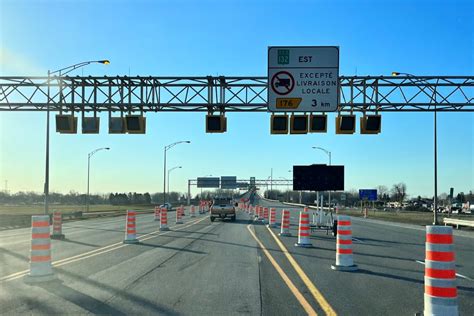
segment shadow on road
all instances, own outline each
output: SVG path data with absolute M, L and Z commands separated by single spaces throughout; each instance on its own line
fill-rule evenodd
M 358 273 L 376 276 L 388 278 L 398 280 L 410 282 L 419 284 L 423 285 L 425 280 L 421 279 L 417 279 L 395 275 L 389 274 L 387 273 L 375 272 L 363 269 L 360 269 L 352 273 Z M 469 292 L 474 293 L 474 288 L 470 287 L 461 286 L 457 286 L 457 289 L 461 291 L 465 291 Z
M 122 312 L 103 302 L 83 293 L 64 285 L 62 281 L 58 280 L 39 284 L 36 286 L 40 287 L 54 295 L 72 303 L 94 314 L 115 315 L 127 315 Z
M 164 249 L 173 250 L 181 252 L 186 252 L 198 254 L 208 254 L 205 252 L 191 250 L 183 248 L 171 247 L 162 245 L 158 245 L 147 243 L 140 242 L 138 245 L 143 246 L 151 247 L 156 248 L 160 248 Z
M 130 307 L 136 306 L 140 306 L 147 309 L 147 312 L 156 314 L 165 315 L 178 316 L 178 313 L 164 306 L 159 305 L 149 300 L 131 293 L 124 289 L 119 289 L 109 285 L 100 282 L 66 270 L 62 268 L 56 268 L 60 273 L 78 282 L 82 283 L 86 283 L 93 286 L 109 292 L 112 296 L 116 296 L 128 301 L 129 304 L 126 304 Z M 109 315 L 117 315 L 113 312 L 109 313 Z M 79 301 L 79 306 L 84 306 L 80 303 Z M 111 298 L 108 299 L 110 302 Z M 113 307 L 109 307 L 113 309 Z
M 91 244 L 83 242 L 80 242 L 75 240 L 71 240 L 67 238 L 63 240 L 61 240 L 65 242 L 77 244 L 91 247 L 102 247 L 99 245 Z

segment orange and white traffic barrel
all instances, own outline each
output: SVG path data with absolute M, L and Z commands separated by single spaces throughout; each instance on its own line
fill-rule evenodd
M 191 207 L 190 213 L 190 217 L 192 218 L 196 217 L 195 212 L 195 207 L 193 204 Z
M 50 219 L 48 215 L 44 215 L 40 216 L 32 216 L 32 234 L 30 258 L 30 271 L 25 277 L 24 281 L 27 283 L 31 283 L 47 281 L 55 279 L 51 263 L 51 251 L 50 228 Z
M 62 232 L 62 213 L 58 211 L 54 211 L 53 214 L 53 232 L 51 236 L 52 239 L 58 239 L 62 240 L 66 237 L 65 236 Z
M 453 231 L 451 226 L 426 226 L 426 244 L 424 288 L 424 315 L 459 315 L 458 308 L 455 263 L 455 259 L 453 245 Z
M 261 206 L 257 206 L 258 208 L 258 220 L 263 220 L 264 217 L 262 216 L 264 215 L 263 212 L 263 207 Z
M 155 205 L 154 214 L 154 220 L 156 221 L 160 221 L 160 207 L 156 206 Z
M 177 207 L 176 210 L 176 224 L 183 224 L 182 215 L 182 207 Z
M 295 246 L 302 247 L 308 247 L 306 248 L 312 247 L 310 240 L 309 214 L 307 211 L 304 211 L 300 212 L 299 222 L 298 237 L 298 241 L 295 245 Z
M 166 208 L 162 208 L 160 214 L 161 214 L 160 223 L 160 231 L 167 231 L 169 230 L 167 222 L 167 210 Z
M 282 212 L 281 231 L 279 235 L 282 236 L 291 236 L 290 229 L 290 214 L 289 210 L 287 210 L 283 209 Z
M 330 267 L 334 270 L 345 271 L 355 271 L 359 268 L 353 263 L 352 238 L 351 221 L 349 216 L 339 215 L 337 225 L 336 248 L 336 263 Z
M 271 208 L 270 211 L 269 225 L 267 226 L 272 227 L 276 227 L 276 210 L 275 208 Z
M 128 244 L 135 244 L 139 242 L 137 238 L 136 237 L 136 211 L 132 210 L 127 210 L 126 223 L 126 231 L 125 238 L 123 242 L 123 243 Z
M 267 207 L 266 206 L 263 210 L 263 222 L 264 224 L 268 224 L 269 222 L 269 208 Z

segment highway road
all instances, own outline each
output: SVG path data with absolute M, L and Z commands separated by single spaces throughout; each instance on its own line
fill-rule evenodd
M 125 217 L 119 217 L 67 222 L 62 226 L 67 239 L 63 241 L 52 240 L 54 270 L 58 280 L 30 286 L 23 282 L 23 276 L 28 270 L 30 239 L 30 229 L 17 229 L 0 232 L 0 315 L 34 314 L 86 314 L 131 315 L 153 314 L 172 315 L 303 315 L 307 314 L 332 315 L 412 315 L 423 310 L 424 228 L 406 225 L 388 224 L 353 218 L 354 258 L 359 267 L 357 272 L 332 271 L 330 266 L 335 262 L 335 238 L 322 231 L 315 232 L 310 239 L 314 247 L 309 249 L 295 247 L 299 207 L 285 206 L 278 202 L 259 200 L 259 205 L 276 207 L 278 222 L 282 208 L 291 209 L 291 237 L 277 237 L 278 229 L 269 229 L 244 212 L 239 211 L 236 222 L 216 220 L 213 224 L 205 214 L 192 218 L 185 216 L 184 224 L 174 225 L 174 212 L 168 220 L 171 227 L 170 232 L 160 232 L 152 214 L 137 215 L 137 228 L 141 244 L 123 245 Z M 471 316 L 474 311 L 474 235 L 455 235 L 460 313 Z

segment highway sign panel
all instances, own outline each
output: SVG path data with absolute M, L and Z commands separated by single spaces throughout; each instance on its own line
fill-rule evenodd
M 269 47 L 268 52 L 268 110 L 274 112 L 332 112 L 337 110 L 339 98 L 339 47 L 333 46 L 315 46 L 311 47 Z
M 359 192 L 359 196 L 360 200 L 377 201 L 377 190 L 375 189 L 360 189 Z
M 236 189 L 237 187 L 237 177 L 235 176 L 221 176 L 221 189 Z
M 197 187 L 200 188 L 219 188 L 220 186 L 220 178 L 218 177 L 198 177 L 197 180 Z

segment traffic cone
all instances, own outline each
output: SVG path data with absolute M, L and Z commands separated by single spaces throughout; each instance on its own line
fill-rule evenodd
M 183 224 L 182 217 L 182 207 L 178 207 L 176 210 L 176 224 Z
M 66 237 L 64 236 L 66 235 L 62 234 L 62 213 L 58 211 L 54 211 L 53 214 L 53 233 L 50 237 L 53 239 L 57 239 L 62 240 Z
M 330 267 L 334 270 L 343 271 L 355 271 L 359 268 L 353 263 L 352 240 L 351 221 L 349 216 L 339 215 L 337 225 L 336 248 L 336 263 Z
M 154 216 L 154 220 L 156 221 L 160 221 L 160 207 L 156 206 L 155 205 Z
M 298 235 L 298 242 L 294 245 L 296 246 L 310 248 L 308 247 L 312 247 L 312 245 L 309 238 L 310 234 L 309 229 L 310 231 L 309 222 L 309 214 L 307 211 L 304 211 L 300 212 L 299 224 Z
M 290 229 L 290 213 L 289 211 L 284 209 L 282 212 L 282 216 L 281 229 L 280 236 L 291 236 Z
M 269 222 L 269 210 L 266 206 L 263 210 L 263 224 L 268 224 Z
M 161 217 L 160 220 L 160 231 L 168 231 L 169 229 L 167 223 L 167 210 L 166 208 L 162 208 L 160 212 Z
M 263 207 L 259 206 L 258 207 L 258 220 L 262 220 L 264 219 L 263 214 L 264 216 L 263 211 Z
M 272 228 L 276 227 L 276 210 L 275 208 L 271 208 L 270 211 L 270 216 L 269 223 L 268 227 L 272 227 Z
M 191 209 L 190 214 L 191 212 L 190 217 L 192 218 L 196 217 L 195 212 L 195 206 L 193 205 L 192 204 Z
M 453 244 L 453 234 L 451 226 L 426 226 L 426 254 L 425 258 L 424 297 L 424 315 L 445 315 L 450 316 L 459 315 L 458 306 L 456 281 L 455 262 Z
M 51 248 L 49 215 L 44 215 L 40 216 L 32 216 L 32 234 L 30 258 L 30 272 L 25 276 L 24 281 L 27 283 L 32 283 L 48 281 L 55 279 L 55 276 L 52 269 L 51 260 Z
M 127 210 L 126 223 L 126 234 L 123 243 L 128 244 L 134 244 L 139 243 L 139 241 L 136 237 L 136 211 L 132 210 Z

